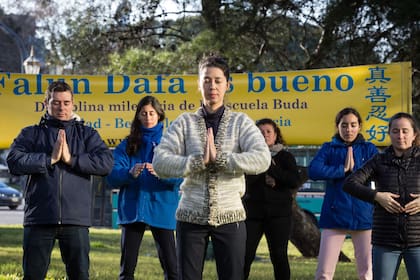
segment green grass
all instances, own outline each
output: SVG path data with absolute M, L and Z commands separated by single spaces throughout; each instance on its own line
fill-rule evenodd
M 101 229 L 91 228 L 90 232 L 91 240 L 91 250 L 90 257 L 91 261 L 90 272 L 91 279 L 117 279 L 119 268 L 120 248 L 119 250 L 120 230 L 110 229 Z M 0 280 L 11 280 L 22 279 L 21 261 L 22 253 L 22 226 L 0 226 Z M 147 231 L 140 249 L 140 254 L 136 271 L 135 279 L 159 280 L 163 279 L 162 271 L 156 255 L 156 251 L 151 233 Z M 304 280 L 308 279 L 313 280 L 316 267 L 316 258 L 304 258 L 294 246 L 290 244 L 289 249 L 289 257 L 291 267 L 292 279 Z M 274 279 L 272 268 L 267 247 L 265 240 L 262 240 L 257 252 L 258 260 L 253 263 L 250 276 L 250 280 L 265 279 Z M 334 279 L 347 279 L 356 280 L 357 278 L 354 260 L 353 248 L 350 240 L 346 240 L 343 249 L 346 254 L 352 259 L 352 263 L 344 263 L 340 262 L 337 266 Z M 64 279 L 65 274 L 59 251 L 56 247 L 53 251 L 47 279 Z M 206 261 L 203 275 L 203 279 L 207 280 L 212 279 L 217 279 L 216 269 L 214 261 Z M 400 269 L 398 280 L 402 280 L 407 279 L 404 265 Z

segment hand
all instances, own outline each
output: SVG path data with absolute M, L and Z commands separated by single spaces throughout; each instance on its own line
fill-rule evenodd
M 145 164 L 143 163 L 136 163 L 130 170 L 129 172 L 132 176 L 133 178 L 137 178 L 141 173 L 145 167 Z
M 51 165 L 52 165 L 60 161 L 62 161 L 67 164 L 71 164 L 71 156 L 66 138 L 66 134 L 64 129 L 60 129 L 57 136 L 57 139 L 54 145 L 53 150 L 51 157 Z
M 265 176 L 265 183 L 269 186 L 273 188 L 275 187 L 276 183 L 274 178 L 267 174 Z
M 62 149 L 62 153 L 61 160 L 65 163 L 69 165 L 71 164 L 71 155 L 69 149 L 68 144 L 66 140 L 66 135 L 65 130 L 60 130 L 59 133 L 61 135 L 62 139 L 62 144 L 63 142 Z
M 397 214 L 400 213 L 404 212 L 404 208 L 394 199 L 401 197 L 399 195 L 388 192 L 377 192 L 375 197 L 375 201 L 376 201 L 386 210 L 391 213 Z
M 208 163 L 215 162 L 216 160 L 216 148 L 214 144 L 214 139 L 213 130 L 212 128 L 208 128 L 207 131 L 207 138 L 206 147 L 204 155 L 204 164 L 207 165 Z
M 344 171 L 345 173 L 351 171 L 349 172 L 353 171 L 354 166 L 354 162 L 353 151 L 352 146 L 348 146 L 347 151 L 347 153 L 344 166 Z
M 62 154 L 63 145 L 61 133 L 62 130 L 59 130 L 59 131 L 56 142 L 55 142 L 52 153 L 51 158 L 51 165 L 53 165 L 61 160 Z
M 411 201 L 405 205 L 404 210 L 405 208 L 405 213 L 412 215 L 416 214 L 420 212 L 420 194 L 410 194 L 411 197 L 415 199 Z
M 154 169 L 152 164 L 150 163 L 145 163 L 144 166 L 144 168 L 148 170 L 151 174 L 157 177 L 158 177 L 158 176 Z

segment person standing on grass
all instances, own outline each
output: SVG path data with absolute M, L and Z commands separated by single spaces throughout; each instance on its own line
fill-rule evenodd
M 388 126 L 388 134 L 391 140 L 391 145 L 385 149 L 383 153 L 376 155 L 361 168 L 346 178 L 343 190 L 358 198 L 373 204 L 374 208 L 372 237 L 373 275 L 374 280 L 396 280 L 402 259 L 404 261 L 409 280 L 419 279 L 420 275 L 420 141 L 419 128 L 411 114 L 400 112 L 390 118 Z M 375 189 L 369 187 L 372 179 L 375 183 Z
M 202 97 L 202 107 L 194 113 L 184 113 L 174 120 L 162 138 L 161 142 L 155 150 L 153 165 L 159 177 L 183 177 L 184 181 L 181 187 L 181 199 L 176 213 L 177 221 L 177 252 L 180 280 L 198 280 L 202 278 L 206 250 L 210 237 L 213 245 L 218 276 L 219 280 L 236 279 L 243 279 L 246 236 L 245 220 L 246 215 L 241 199 L 245 192 L 245 173 L 258 174 L 268 169 L 271 161 L 270 153 L 261 133 L 254 123 L 246 114 L 232 111 L 224 105 L 224 96 L 230 85 L 229 66 L 223 58 L 213 55 L 202 58 L 199 64 L 199 87 Z
M 92 191 L 91 175 L 106 176 L 112 169 L 113 158 L 111 152 L 102 140 L 96 130 L 83 124 L 79 117 L 73 113 L 73 92 L 69 85 L 62 81 L 55 81 L 48 86 L 44 103 L 47 111 L 38 125 L 27 127 L 23 129 L 14 141 L 8 154 L 7 161 L 10 172 L 15 175 L 28 175 L 25 192 L 23 251 L 23 279 L 45 279 L 48 269 L 51 255 L 56 239 L 58 240 L 62 259 L 65 265 L 67 278 L 71 280 L 89 279 L 89 227 L 91 223 Z
M 157 176 L 152 163 L 155 148 L 159 145 L 163 131 L 163 122 L 165 114 L 158 100 L 152 96 L 146 96 L 139 101 L 128 137 L 119 144 L 114 151 L 115 160 L 113 170 L 107 178 L 110 185 L 119 189 L 118 204 L 118 215 L 119 223 L 122 227 L 121 244 L 121 254 L 119 279 L 134 279 L 134 274 L 138 258 L 139 250 L 146 228 L 150 228 L 155 241 L 160 262 L 164 272 L 164 278 L 176 280 L 178 276 L 174 231 L 176 223 L 175 214 L 179 199 L 179 185 L 183 179 L 162 179 Z
M 319 224 L 322 229 L 317 269 L 315 279 L 333 279 L 336 266 L 343 243 L 347 235 L 351 236 L 354 247 L 359 279 L 368 280 L 372 279 L 371 240 L 372 216 L 373 209 L 371 204 L 358 199 L 343 191 L 343 183 L 345 178 L 360 167 L 368 160 L 377 153 L 377 148 L 373 144 L 366 141 L 360 133 L 362 121 L 360 114 L 353 108 L 344 108 L 336 115 L 335 124 L 337 132 L 333 137 L 331 142 L 324 143 L 309 165 L 308 171 L 310 180 L 326 180 L 327 184 L 321 212 Z
M 265 141 L 270 150 L 272 157 L 270 168 L 266 172 L 256 175 L 246 175 L 246 192 L 243 200 L 247 215 L 246 224 L 247 233 L 244 278 L 248 279 L 250 271 L 251 265 L 255 257 L 258 246 L 264 233 L 268 244 L 271 261 L 274 269 L 275 279 L 282 279 L 286 280 L 290 279 L 290 270 L 288 258 L 288 244 L 292 222 L 292 212 L 293 190 L 296 190 L 300 185 L 300 177 L 298 168 L 294 157 L 290 152 L 286 151 L 285 143 L 279 127 L 272 119 L 261 119 L 255 123 L 265 138 Z

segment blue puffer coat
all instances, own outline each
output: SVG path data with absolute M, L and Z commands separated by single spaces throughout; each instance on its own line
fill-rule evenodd
M 344 165 L 347 152 L 347 146 L 338 135 L 334 135 L 331 142 L 324 143 L 310 164 L 308 170 L 309 178 L 313 180 L 326 180 L 327 184 L 319 223 L 321 228 L 336 229 L 359 230 L 372 229 L 372 220 L 373 208 L 372 204 L 358 199 L 343 191 L 343 183 L 346 176 L 344 169 Z M 352 144 L 355 163 L 353 171 L 359 168 L 374 155 L 378 152 L 376 147 L 371 143 L 364 140 L 363 136 L 360 134 Z
M 91 175 L 105 176 L 111 171 L 113 162 L 112 153 L 101 139 L 97 131 L 74 119 L 67 121 L 62 121 L 46 116 L 41 119 L 40 125 L 25 127 L 14 141 L 7 159 L 9 169 L 12 174 L 21 175 L 28 175 L 25 198 L 25 204 L 24 225 L 68 224 L 72 225 L 91 226 L 91 208 L 93 191 L 91 181 Z M 64 129 L 71 156 L 71 165 L 59 162 L 51 166 L 51 154 L 56 141 L 59 129 Z
M 176 225 L 175 213 L 178 205 L 179 197 L 179 189 L 182 179 L 161 179 L 151 174 L 145 168 L 138 178 L 133 178 L 129 171 L 137 163 L 141 163 L 145 162 L 152 163 L 154 147 L 159 144 L 162 135 L 163 125 L 160 123 L 153 128 L 149 129 L 142 127 L 143 136 L 141 146 L 136 155 L 130 156 L 126 153 L 127 139 L 123 140 L 114 150 L 114 167 L 107 179 L 110 185 L 115 188 L 119 188 L 118 207 L 118 224 L 128 224 L 138 222 L 142 222 L 148 225 L 160 228 L 174 230 Z

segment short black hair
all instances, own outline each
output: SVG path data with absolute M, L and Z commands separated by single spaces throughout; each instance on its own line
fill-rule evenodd
M 216 67 L 222 70 L 228 82 L 230 78 L 230 71 L 229 66 L 227 62 L 224 58 L 219 55 L 214 54 L 210 54 L 210 55 L 205 56 L 200 60 L 198 68 L 199 72 L 200 73 L 203 68 L 210 67 Z

